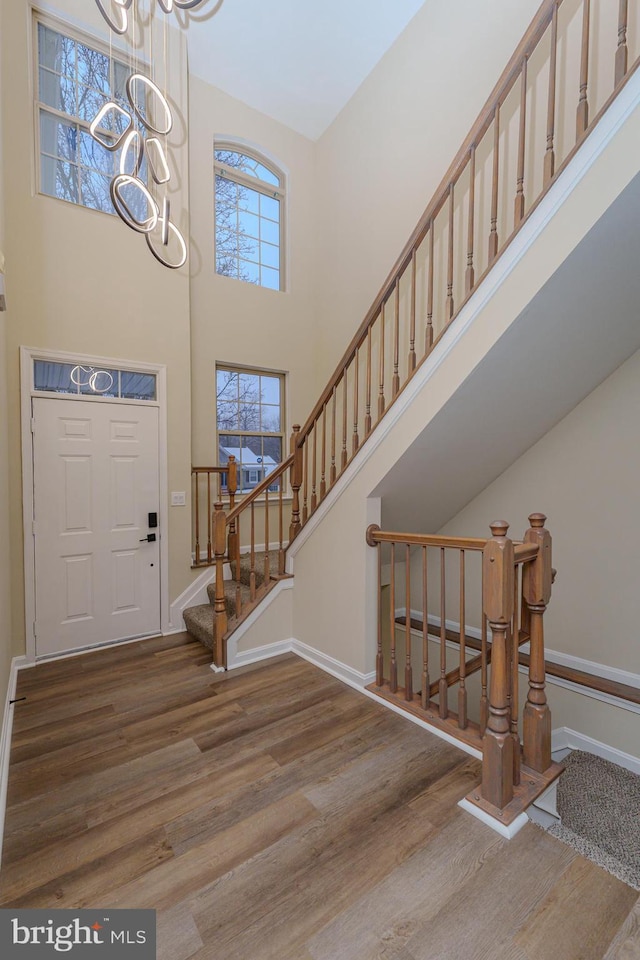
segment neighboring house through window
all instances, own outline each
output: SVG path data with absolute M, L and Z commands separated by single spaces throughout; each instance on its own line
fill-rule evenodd
M 275 290 L 284 290 L 283 240 L 285 187 L 284 174 L 258 153 L 229 143 L 216 142 L 214 146 L 215 165 L 215 252 L 217 273 Z
M 219 465 L 227 463 L 230 455 L 234 456 L 238 464 L 238 491 L 244 493 L 249 492 L 276 468 L 283 458 L 284 440 L 283 410 L 284 406 L 284 374 L 219 365 L 216 370 L 216 407 Z M 276 479 L 270 490 L 279 490 L 279 483 Z
M 116 172 L 120 172 L 121 151 L 112 152 L 95 140 L 90 133 L 90 124 L 103 106 L 111 99 L 129 113 L 131 108 L 126 95 L 126 81 L 132 71 L 129 66 L 68 32 L 41 19 L 36 20 L 37 67 L 36 96 L 39 165 L 39 192 L 77 204 L 114 214 L 109 191 L 110 180 Z M 111 110 L 104 118 L 97 132 L 104 142 L 114 142 L 125 131 L 128 121 L 122 113 Z M 126 202 L 140 202 L 134 193 Z M 145 180 L 144 163 L 139 176 Z M 139 108 L 145 109 L 142 100 Z

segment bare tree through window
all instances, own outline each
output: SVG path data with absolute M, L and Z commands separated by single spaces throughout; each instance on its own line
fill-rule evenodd
M 219 367 L 216 372 L 216 412 L 219 453 L 219 462 L 223 464 L 227 462 L 229 455 L 233 454 L 239 463 L 241 489 L 245 492 L 251 489 L 274 469 L 282 461 L 284 442 L 282 418 L 282 400 L 283 380 L 282 375 L 248 370 Z

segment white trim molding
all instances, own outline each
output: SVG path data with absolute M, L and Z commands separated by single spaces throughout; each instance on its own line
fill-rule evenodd
M 4 828 L 11 746 L 13 722 L 18 670 L 31 665 L 27 661 L 26 656 L 12 658 L 3 715 L 2 728 L 0 735 L 0 865 L 2 856 L 2 846 L 4 835 Z
M 172 603 L 170 607 L 170 620 L 173 628 L 162 634 L 181 632 L 186 629 L 183 618 L 183 611 L 189 607 L 208 603 L 209 599 L 207 591 L 207 587 L 216 581 L 215 566 L 207 566 L 203 571 Z M 230 564 L 226 563 L 224 567 L 224 580 L 230 580 L 232 576 Z
M 511 839 L 530 821 L 526 813 L 521 813 L 508 825 L 501 823 L 480 808 L 473 804 L 465 798 L 458 802 L 458 806 L 472 815 L 506 839 Z
M 298 640 L 292 640 L 292 651 L 300 657 L 315 665 L 345 683 L 356 689 L 366 693 L 364 688 L 375 680 L 375 672 L 369 673 L 363 673 L 324 653 Z
M 613 747 L 565 726 L 552 730 L 552 754 L 562 751 L 580 750 L 610 761 L 636 774 L 640 774 L 640 758 Z
M 229 670 L 244 665 L 291 651 L 291 640 L 285 640 L 244 651 L 237 651 L 238 643 L 245 634 L 257 621 L 263 613 L 276 599 L 283 591 L 292 589 L 294 584 L 293 579 L 285 579 L 278 582 L 266 595 L 261 602 L 235 630 L 229 639 L 227 649 L 227 662 Z M 283 644 L 289 644 L 285 649 L 279 649 Z

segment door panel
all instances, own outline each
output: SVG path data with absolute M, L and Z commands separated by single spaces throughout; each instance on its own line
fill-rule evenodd
M 36 619 L 36 654 L 40 656 L 117 640 L 156 633 L 160 631 L 160 589 L 159 542 L 147 543 L 148 513 L 159 507 L 158 438 L 158 408 L 116 403 L 34 398 L 34 480 Z

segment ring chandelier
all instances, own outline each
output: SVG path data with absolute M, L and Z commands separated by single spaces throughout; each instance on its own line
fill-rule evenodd
M 171 179 L 166 146 L 160 139 L 167 137 L 173 126 L 173 116 L 168 99 L 151 77 L 134 71 L 126 81 L 126 93 L 130 111 L 112 100 L 102 106 L 91 123 L 90 132 L 93 138 L 111 153 L 121 150 L 119 168 L 110 181 L 110 196 L 115 211 L 125 224 L 135 231 L 144 235 L 150 252 L 165 268 L 176 269 L 182 267 L 187 260 L 187 247 L 183 235 L 170 217 L 170 200 L 165 194 L 160 205 L 139 175 L 145 158 L 153 182 L 159 186 L 168 185 Z M 133 0 L 95 0 L 98 9 L 112 31 L 121 36 L 126 34 L 130 25 L 130 16 Z M 202 4 L 206 0 L 156 0 L 166 15 L 176 10 L 191 10 Z M 115 119 L 118 115 L 126 121 L 125 130 L 114 140 L 100 135 L 100 129 L 106 118 Z M 155 101 L 156 110 L 145 113 L 140 109 L 138 98 L 142 91 L 148 100 Z M 169 259 L 167 249 L 171 237 L 179 247 L 177 259 Z M 145 211 L 144 215 L 132 208 L 131 194 L 136 195 Z M 151 236 L 160 226 L 160 243 Z M 127 203 L 125 189 L 130 199 Z

